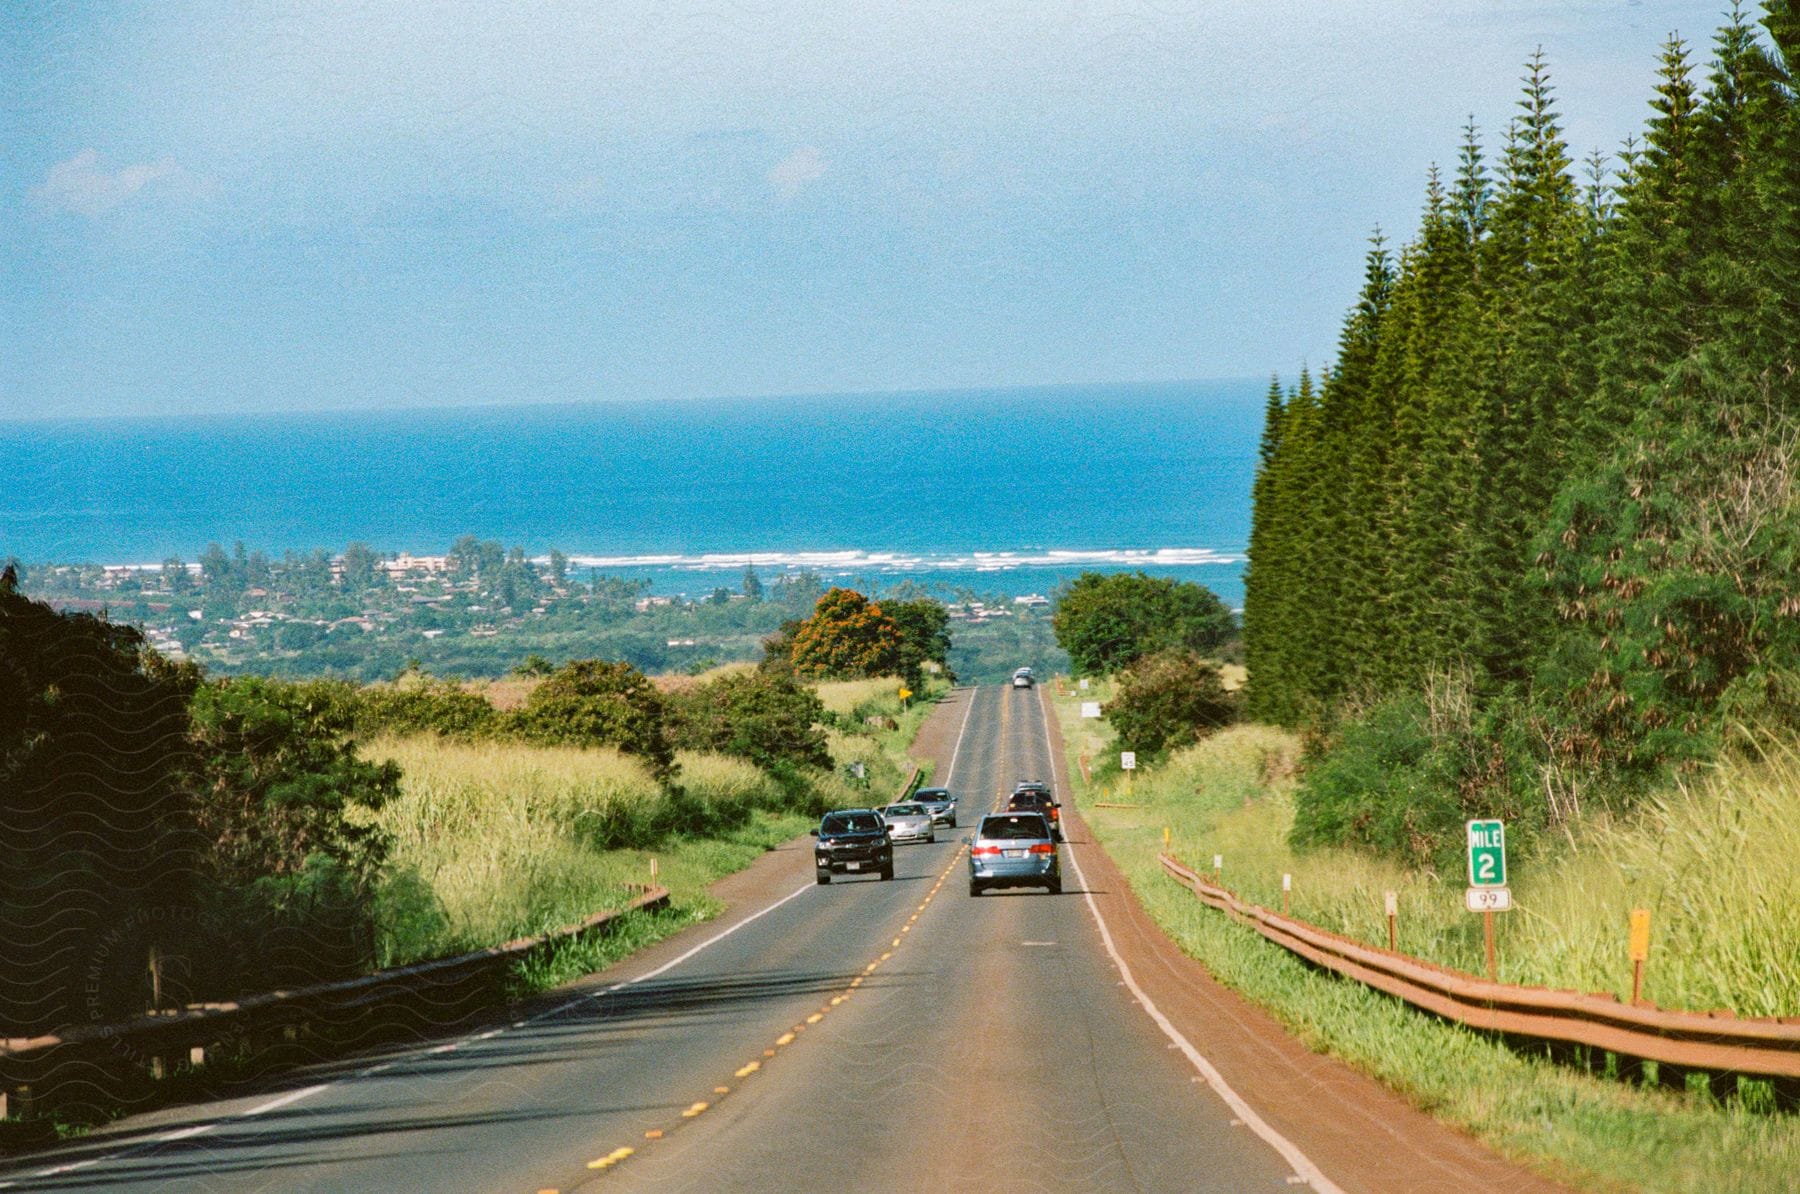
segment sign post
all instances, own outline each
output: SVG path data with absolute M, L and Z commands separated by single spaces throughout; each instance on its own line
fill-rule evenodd
M 1397 892 L 1387 890 L 1384 894 L 1384 904 L 1388 930 L 1389 952 L 1397 952 Z
M 1510 910 L 1510 891 L 1507 886 L 1504 825 L 1500 819 L 1480 819 L 1466 822 L 1469 886 L 1465 900 L 1468 910 L 1482 912 L 1484 920 L 1484 937 L 1487 972 L 1490 981 L 1497 981 L 1497 961 L 1494 936 L 1494 912 Z
M 1125 775 L 1126 793 L 1130 793 L 1132 772 L 1136 769 L 1137 763 L 1135 752 L 1123 750 L 1120 754 L 1120 766 Z

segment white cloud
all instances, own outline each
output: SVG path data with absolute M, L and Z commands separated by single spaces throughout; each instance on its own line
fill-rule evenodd
M 823 176 L 826 171 L 826 163 L 817 150 L 810 146 L 804 146 L 794 151 L 768 171 L 767 179 L 783 201 L 790 201 L 809 185 Z
M 50 167 L 43 183 L 32 191 L 35 197 L 50 206 L 94 219 L 136 198 L 152 194 L 198 196 L 210 190 L 207 180 L 191 173 L 170 158 L 151 163 L 129 165 L 110 171 L 104 167 L 97 152 L 90 148 Z

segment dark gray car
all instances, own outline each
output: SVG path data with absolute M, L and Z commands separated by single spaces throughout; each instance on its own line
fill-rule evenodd
M 914 793 L 912 801 L 925 807 L 933 819 L 933 823 L 955 827 L 957 823 L 956 811 L 957 803 L 955 795 L 945 788 L 922 788 Z
M 990 888 L 1029 886 L 1043 886 L 1052 894 L 1060 894 L 1061 886 L 1059 853 L 1047 820 L 1040 812 L 995 813 L 984 817 L 969 841 L 970 895 L 975 896 Z

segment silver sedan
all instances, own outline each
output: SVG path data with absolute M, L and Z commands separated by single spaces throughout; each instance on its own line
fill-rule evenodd
M 921 805 L 914 803 L 902 803 L 887 806 L 880 810 L 883 819 L 889 829 L 890 839 L 896 843 L 904 841 L 935 842 L 934 820 L 930 812 Z

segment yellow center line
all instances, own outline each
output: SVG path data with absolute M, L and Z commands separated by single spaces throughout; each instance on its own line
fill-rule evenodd
M 840 1005 L 884 962 L 890 959 L 918 919 L 942 888 L 962 856 L 965 849 L 959 847 L 927 895 L 900 930 L 901 935 L 892 939 L 892 948 L 867 966 L 861 974 L 852 978 L 843 992 L 833 997 L 823 1009 L 808 1016 L 806 1021 L 776 1039 L 774 1048 L 764 1049 L 764 1058 L 775 1058 L 778 1048 L 792 1044 L 807 1025 L 821 1022 L 826 1012 Z M 588 1163 L 589 1170 L 604 1170 L 633 1155 L 635 1150 L 629 1147 L 622 1147 L 609 1154 Z M 752 1060 L 734 1072 L 735 1078 L 742 1079 L 760 1071 L 762 1061 Z M 697 1101 L 681 1113 L 683 1120 L 697 1117 L 709 1108 L 709 1102 Z M 661 1128 L 644 1131 L 645 1140 L 661 1139 L 665 1133 Z M 713 1093 L 717 1096 L 729 1095 L 730 1087 L 715 1086 Z M 544 1188 L 537 1194 L 558 1194 L 554 1188 Z

